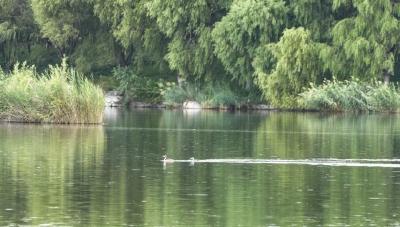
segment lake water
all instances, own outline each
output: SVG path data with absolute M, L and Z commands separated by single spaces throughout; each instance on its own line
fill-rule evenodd
M 8 225 L 115 226 L 310 226 L 318 225 L 350 226 L 400 226 L 400 167 L 386 167 L 378 160 L 376 166 L 316 165 L 285 163 L 230 163 L 223 160 L 309 160 L 314 164 L 314 160 L 352 159 L 351 163 L 357 163 L 361 159 L 400 159 L 400 115 L 332 115 L 309 113 L 256 112 L 252 113 L 160 111 L 150 110 L 125 111 L 107 110 L 105 116 L 105 124 L 101 126 L 36 125 L 32 124 L 0 124 L 0 226 Z M 171 163 L 164 165 L 159 161 L 164 153 L 175 159 L 187 160 L 191 157 L 201 160 L 213 159 L 219 162 Z

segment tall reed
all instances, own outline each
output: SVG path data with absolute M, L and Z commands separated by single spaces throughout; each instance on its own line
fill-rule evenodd
M 61 65 L 54 66 L 50 66 L 46 72 L 42 73 L 37 73 L 35 67 L 17 64 L 11 72 L 7 74 L 3 72 L 0 73 L 0 119 L 6 121 L 29 122 L 56 123 L 64 123 L 68 124 L 75 123 L 101 123 L 104 105 L 104 96 L 102 90 L 67 65 L 64 59 Z
M 399 111 L 400 105 L 400 92 L 393 84 L 387 85 L 381 82 L 373 81 L 375 82 L 367 83 L 361 82 L 357 80 L 347 81 L 340 81 L 334 80 L 332 81 L 325 81 L 321 86 L 313 86 L 301 94 L 298 100 L 300 107 L 306 109 L 328 111 L 343 111 L 358 112 L 362 111 L 389 112 L 395 112 Z

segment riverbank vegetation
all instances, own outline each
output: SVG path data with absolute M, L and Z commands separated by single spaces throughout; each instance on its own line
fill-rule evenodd
M 9 72 L 17 62 L 26 62 L 30 65 L 35 65 L 38 71 L 44 71 L 49 64 L 55 64 L 67 55 L 70 64 L 79 72 L 93 77 L 95 82 L 108 89 L 122 89 L 127 101 L 136 100 L 151 102 L 177 102 L 177 98 L 194 99 L 212 106 L 241 103 L 256 95 L 265 102 L 279 108 L 309 108 L 309 106 L 299 106 L 299 99 L 305 99 L 299 94 L 319 86 L 328 86 L 323 82 L 335 78 L 336 82 L 358 80 L 364 86 L 373 86 L 376 81 L 392 83 L 389 87 L 395 86 L 400 79 L 400 3 L 392 0 L 368 0 L 358 1 L 336 0 L 300 0 L 296 1 L 276 0 L 243 0 L 239 1 L 225 0 L 210 1 L 140 0 L 133 1 L 109 0 L 49 1 L 45 0 L 5 0 L 0 3 L 0 64 L 4 71 Z M 160 84 L 175 83 L 178 89 L 163 96 Z M 208 96 L 205 101 L 199 97 Z M 191 93 L 198 94 L 196 99 Z
M 393 85 L 389 85 L 379 82 L 364 83 L 357 80 L 347 81 L 340 81 L 334 80 L 332 81 L 325 81 L 322 85 L 318 86 L 311 85 L 311 88 L 301 94 L 298 100 L 300 106 L 305 109 L 327 111 L 336 111 L 363 112 L 369 111 L 380 112 L 397 112 L 400 107 L 400 91 Z
M 68 67 L 65 62 L 59 66 L 49 66 L 48 70 L 38 74 L 36 67 L 16 64 L 13 70 L 8 73 L 0 72 L 0 120 L 22 122 L 66 123 L 101 123 L 104 104 L 104 98 L 102 90 L 73 69 Z
M 203 108 L 210 108 L 214 109 L 219 108 L 227 109 L 236 106 L 240 106 L 240 102 L 239 98 L 229 87 L 220 85 L 209 85 L 203 88 L 199 88 L 189 84 L 182 86 L 178 86 L 175 84 L 171 84 L 166 87 L 162 94 L 167 105 L 174 106 L 179 105 L 183 103 L 188 100 L 194 101 L 199 103 Z

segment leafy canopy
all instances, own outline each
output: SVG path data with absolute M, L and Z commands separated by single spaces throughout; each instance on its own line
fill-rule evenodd
M 212 33 L 215 44 L 215 54 L 221 61 L 225 68 L 234 78 L 239 79 L 242 83 L 250 81 L 254 71 L 252 67 L 252 62 L 255 56 L 256 50 L 259 46 L 267 44 L 279 40 L 280 33 L 287 23 L 286 15 L 288 10 L 283 0 L 277 0 L 265 1 L 259 0 L 245 0 L 241 1 L 234 1 L 229 12 L 221 21 L 217 23 Z
M 274 44 L 269 44 L 259 49 L 258 56 L 254 63 L 256 69 L 257 81 L 265 96 L 273 105 L 289 108 L 295 107 L 296 103 L 297 95 L 302 92 L 304 88 L 308 86 L 311 82 L 316 83 L 324 72 L 322 66 L 322 60 L 320 57 L 320 52 L 322 45 L 312 41 L 310 32 L 302 28 L 287 29 L 278 43 Z M 272 62 L 264 64 L 272 58 Z

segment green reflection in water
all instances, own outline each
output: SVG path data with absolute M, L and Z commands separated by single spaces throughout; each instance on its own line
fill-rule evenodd
M 80 204 L 88 201 L 80 200 L 89 194 L 93 175 L 102 164 L 105 141 L 103 128 L 97 126 L 89 127 L 58 126 L 25 125 L 19 124 L 8 124 L 0 126 L 0 193 L 1 197 L 0 208 L 0 224 L 13 223 L 28 223 L 33 224 L 50 223 L 79 222 L 82 214 L 87 215 L 85 211 Z
M 374 225 L 383 226 L 399 224 L 400 206 L 400 169 L 382 168 L 276 165 L 258 164 L 254 165 L 236 164 L 202 164 L 174 163 L 163 167 L 159 160 L 164 153 L 177 159 L 186 159 L 192 156 L 199 158 L 278 158 L 292 159 L 324 157 L 347 158 L 385 158 L 398 157 L 398 143 L 400 135 L 399 118 L 395 115 L 331 115 L 288 113 L 240 113 L 161 111 L 116 112 L 106 115 L 106 125 L 102 127 L 47 126 L 33 125 L 0 125 L 0 226 L 12 223 L 25 224 L 62 223 L 66 225 L 99 226 L 143 225 L 156 226 L 245 226 L 286 225 L 311 226 L 316 225 L 357 226 Z
M 330 115 L 314 114 L 274 113 L 269 117 L 259 126 L 257 135 L 254 140 L 257 148 L 258 156 L 263 157 L 271 157 L 296 159 L 309 158 L 385 158 L 400 157 L 400 118 L 396 115 Z

